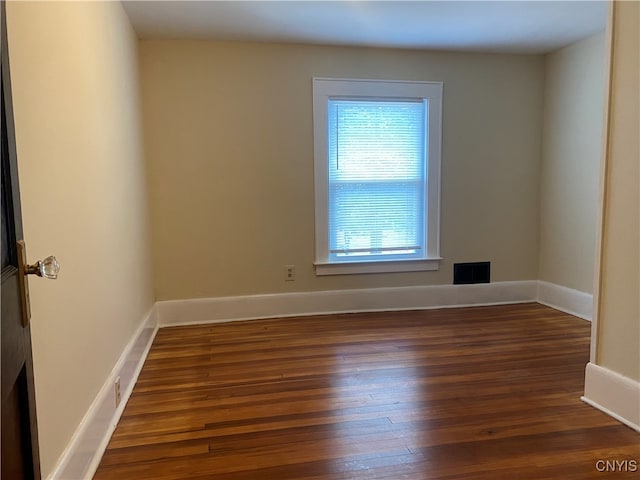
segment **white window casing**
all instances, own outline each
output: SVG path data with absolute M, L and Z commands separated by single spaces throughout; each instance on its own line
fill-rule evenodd
M 316 257 L 316 275 L 325 275 L 435 270 L 439 269 L 440 179 L 442 124 L 442 82 L 427 82 L 313 78 Z

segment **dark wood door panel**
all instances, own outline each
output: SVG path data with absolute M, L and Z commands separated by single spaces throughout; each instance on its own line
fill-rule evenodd
M 1 358 L 0 390 L 2 431 L 1 438 L 1 471 L 3 480 L 40 480 L 40 471 L 34 381 L 32 360 L 30 326 L 23 326 L 23 306 L 21 288 L 23 279 L 18 268 L 17 246 L 22 237 L 22 223 L 11 89 L 6 22 L 6 2 L 0 2 L 1 48 L 1 113 L 2 117 L 1 198 L 2 229 L 1 314 L 0 340 Z
M 31 456 L 30 451 L 31 445 L 30 430 L 23 425 L 29 425 L 29 400 L 26 394 L 27 378 L 26 372 L 23 368 L 19 373 L 14 384 L 3 401 L 2 418 L 2 471 L 0 479 L 29 479 L 34 478 L 33 465 L 29 460 Z
M 23 328 L 19 320 L 21 317 L 20 305 L 10 299 L 19 298 L 19 291 L 17 274 L 17 270 L 12 267 L 7 268 L 9 276 L 2 283 L 2 301 L 1 310 L 3 320 L 1 326 L 0 338 L 1 344 L 0 348 L 2 372 L 1 377 L 1 391 L 3 403 L 17 380 L 20 373 L 24 366 L 25 348 L 23 336 Z M 11 322 L 9 319 L 15 319 Z

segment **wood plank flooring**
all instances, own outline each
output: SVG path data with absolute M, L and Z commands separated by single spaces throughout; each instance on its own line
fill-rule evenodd
M 487 479 L 576 479 L 640 478 L 640 435 L 580 401 L 585 367 L 589 356 L 590 323 L 537 304 L 279 319 L 160 329 L 137 384 L 95 476 L 94 480 L 206 480 Z M 637 461 L 638 471 L 598 472 L 597 460 Z

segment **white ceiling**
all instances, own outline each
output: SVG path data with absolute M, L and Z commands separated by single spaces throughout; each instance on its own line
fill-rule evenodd
M 351 0 L 333 1 L 183 1 L 123 1 L 124 6 L 138 35 L 142 38 L 185 38 L 368 46 L 447 50 L 464 50 L 537 54 L 549 52 L 605 29 L 607 12 L 607 1 L 483 1 L 355 1 Z

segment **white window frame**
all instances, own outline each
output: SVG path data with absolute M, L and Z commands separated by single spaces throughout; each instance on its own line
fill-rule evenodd
M 438 270 L 440 263 L 440 206 L 442 123 L 442 98 L 443 86 L 442 82 L 394 81 L 384 80 L 320 78 L 313 78 L 314 157 L 315 199 L 315 225 L 316 229 L 315 262 L 316 275 L 327 275 Z M 428 100 L 428 128 L 427 132 L 428 144 L 426 162 L 427 180 L 425 234 L 426 249 L 424 257 L 416 259 L 361 261 L 362 260 L 333 262 L 329 261 L 328 208 L 328 100 L 334 98 L 410 100 Z

